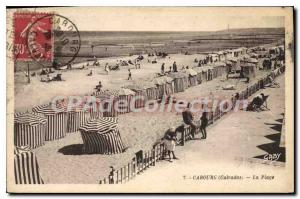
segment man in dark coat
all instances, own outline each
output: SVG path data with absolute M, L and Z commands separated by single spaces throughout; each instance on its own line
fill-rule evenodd
M 173 64 L 173 72 L 178 72 L 177 67 L 177 65 L 175 61 Z
M 190 110 L 190 103 L 188 103 L 187 107 L 182 113 L 182 115 L 184 123 L 191 126 L 191 138 L 194 139 L 195 137 L 196 125 L 194 123 L 194 117 L 191 111 Z

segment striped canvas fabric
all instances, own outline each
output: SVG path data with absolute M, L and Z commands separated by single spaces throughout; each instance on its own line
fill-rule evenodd
M 148 88 L 146 89 L 147 99 L 150 100 L 154 100 L 158 99 L 159 95 L 158 93 L 159 93 L 158 89 L 155 87 L 150 87 L 152 88 Z
M 174 93 L 174 81 L 170 83 L 166 83 L 165 86 L 165 91 L 166 95 L 170 95 Z
M 29 112 L 25 112 L 21 113 L 15 113 L 14 116 L 14 142 L 15 146 L 28 146 L 31 148 L 36 148 L 36 147 L 44 145 L 45 141 L 45 136 L 47 119 L 42 115 L 37 113 Z
M 188 76 L 187 74 L 179 72 L 175 73 L 170 73 L 168 76 L 174 79 L 174 91 L 175 93 L 179 92 L 183 92 L 186 88 L 188 88 L 189 85 Z
M 142 97 L 141 99 L 137 99 L 137 98 L 135 100 L 135 108 L 141 108 L 145 106 L 145 102 L 147 101 L 147 94 L 146 89 L 142 87 L 142 86 L 137 83 L 135 84 L 128 85 L 124 88 L 127 88 L 133 90 L 135 93 L 135 97 L 141 97 Z
M 60 108 L 65 111 L 67 119 L 67 132 L 70 133 L 78 131 L 79 127 L 83 124 L 84 124 L 87 119 L 90 118 L 90 113 L 88 110 L 84 110 L 84 103 L 81 103 L 80 105 L 68 107 L 68 103 L 66 99 L 65 103 L 61 104 L 60 103 Z M 92 115 L 94 112 L 91 111 Z M 71 103 L 70 105 L 72 105 Z
M 198 84 L 197 76 L 189 76 L 189 85 L 190 87 L 195 86 Z
M 105 111 L 105 113 L 103 113 L 103 116 L 112 116 L 116 117 L 118 114 L 122 114 L 130 112 L 130 105 L 132 97 L 133 96 L 135 95 L 135 92 L 129 89 L 123 88 L 122 88 L 118 90 L 109 90 L 99 91 L 94 93 L 97 98 L 104 98 L 106 97 L 113 98 L 113 103 L 110 107 L 109 104 L 106 102 L 104 102 L 103 106 L 105 109 L 106 110 L 110 109 L 109 111 Z M 123 100 L 127 101 L 127 106 L 126 104 L 122 104 L 119 100 Z M 119 104 L 117 110 L 115 110 L 116 103 Z
M 117 128 L 117 123 L 118 119 L 114 117 L 105 117 L 98 119 L 94 120 L 90 120 L 80 128 L 80 130 L 84 145 L 83 149 L 85 154 L 86 153 L 90 153 L 111 154 L 120 153 L 123 151 L 124 147 L 121 138 L 120 134 Z
M 102 134 L 96 133 L 98 132 L 93 132 L 89 133 L 81 132 L 82 139 L 84 144 L 83 151 L 85 153 L 91 154 L 92 153 L 96 153 L 109 155 L 118 153 L 122 153 L 124 147 L 118 130 L 113 129 L 106 133 Z
M 21 148 L 15 147 L 14 152 L 14 169 L 15 183 L 18 184 L 44 184 L 43 180 L 40 174 L 38 162 L 36 157 L 35 154 L 26 147 Z
M 145 104 L 147 100 L 147 95 L 146 90 L 135 90 L 135 93 L 136 91 L 135 97 L 141 97 L 141 99 L 137 98 L 135 100 L 135 108 L 140 108 L 145 107 Z
M 47 124 L 46 128 L 45 139 L 46 141 L 59 139 L 66 136 L 67 130 L 67 112 L 66 114 L 65 110 L 59 110 L 57 111 L 52 108 L 51 104 L 48 104 L 44 105 L 38 106 L 32 109 L 33 111 L 39 113 L 44 114 L 47 120 Z
M 91 112 L 91 113 L 83 111 L 72 111 L 67 113 L 67 132 L 70 133 L 78 131 L 79 127 L 85 123 L 86 121 L 90 116 L 90 114 L 94 114 L 96 112 Z M 97 115 L 98 117 L 98 114 Z

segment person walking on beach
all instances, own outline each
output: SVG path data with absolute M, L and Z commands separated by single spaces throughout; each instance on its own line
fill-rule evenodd
M 202 134 L 202 138 L 200 139 L 206 139 L 207 134 L 206 132 L 206 128 L 208 124 L 207 112 L 203 112 L 201 117 L 200 119 L 201 121 L 200 130 Z
M 165 69 L 165 64 L 164 62 L 161 66 L 161 74 L 164 74 L 165 72 L 164 73 Z
M 174 150 L 175 152 L 176 140 L 177 140 L 176 133 L 176 129 L 173 127 L 171 127 L 165 134 L 164 139 L 164 143 L 166 147 L 167 153 L 167 154 L 169 157 L 169 161 L 172 162 L 171 159 L 171 153 L 173 157 L 173 159 L 178 159 L 175 155 Z
M 175 61 L 173 64 L 173 72 L 178 72 L 177 67 L 177 65 Z
M 190 103 L 188 103 L 186 108 L 182 113 L 183 120 L 185 124 L 191 126 L 191 139 L 194 139 L 195 138 L 196 126 L 194 122 L 194 117 L 191 111 L 190 110 Z
M 109 66 L 107 62 L 105 65 L 105 69 L 107 76 L 109 72 Z
M 132 75 L 130 69 L 128 69 L 128 73 L 129 71 L 128 76 L 128 80 L 132 80 Z

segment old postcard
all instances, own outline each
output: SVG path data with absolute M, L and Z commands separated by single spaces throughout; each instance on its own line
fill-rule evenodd
M 7 190 L 11 193 L 51 193 L 55 192 L 82 193 L 294 193 L 294 52 L 293 7 L 61 7 L 13 8 L 7 7 L 7 36 L 6 40 L 7 64 Z

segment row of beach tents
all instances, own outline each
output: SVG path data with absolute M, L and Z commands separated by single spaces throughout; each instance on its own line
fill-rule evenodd
M 117 115 L 131 112 L 130 107 L 119 104 L 119 109 L 115 111 L 114 106 L 109 106 L 108 99 L 116 103 L 120 100 L 126 100 L 130 105 L 133 97 L 138 96 L 143 98 L 135 101 L 134 108 L 141 108 L 145 106 L 147 101 L 160 99 L 165 95 L 171 95 L 174 93 L 182 92 L 189 87 L 195 86 L 204 82 L 209 81 L 226 73 L 227 69 L 227 63 L 218 61 L 207 65 L 168 74 L 164 76 L 155 77 L 148 81 L 142 80 L 137 80 L 117 90 L 102 90 L 94 92 L 90 95 L 95 97 L 97 103 L 102 105 L 104 111 L 97 108 L 101 106 L 84 109 L 85 103 L 89 103 L 88 100 L 76 107 L 70 110 L 67 108 L 68 100 L 67 98 L 57 102 L 56 104 L 47 104 L 36 106 L 29 111 L 16 113 L 14 115 L 14 140 L 15 148 L 23 150 L 15 150 L 15 168 L 22 168 L 15 170 L 15 180 L 16 184 L 39 184 L 43 183 L 42 179 L 38 176 L 38 164 L 35 156 L 32 152 L 33 149 L 43 145 L 48 141 L 60 139 L 64 137 L 69 133 L 80 131 L 84 145 L 83 149 L 85 153 L 92 153 L 111 154 L 120 153 L 125 149 L 117 126 L 118 120 Z M 26 179 L 32 177 L 33 173 L 24 173 L 22 165 L 33 162 L 32 168 L 35 173 L 36 180 L 30 182 Z M 59 107 L 59 111 L 53 109 L 53 106 Z

